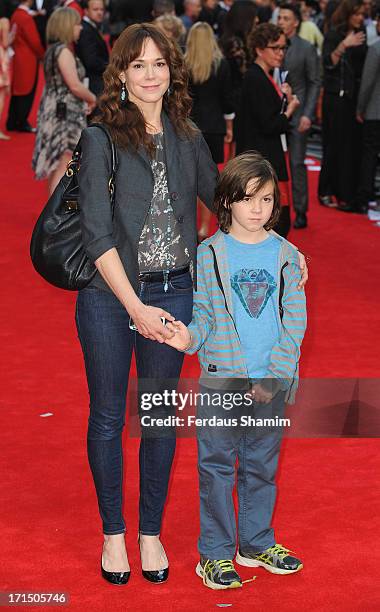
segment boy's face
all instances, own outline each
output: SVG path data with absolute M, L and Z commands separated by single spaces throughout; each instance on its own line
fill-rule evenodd
M 231 210 L 232 220 L 230 228 L 230 232 L 238 239 L 245 239 L 256 238 L 266 230 L 262 229 L 269 220 L 271 216 L 274 204 L 274 190 L 273 183 L 269 181 L 256 193 L 254 193 L 257 182 L 257 179 L 251 179 L 248 183 L 246 189 L 246 197 L 242 200 L 231 205 Z

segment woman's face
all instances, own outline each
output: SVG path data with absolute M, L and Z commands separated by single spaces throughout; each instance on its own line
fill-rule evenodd
M 364 17 L 364 10 L 365 12 L 364 6 L 361 6 L 353 13 L 349 19 L 349 29 L 359 29 L 363 27 Z
M 77 42 L 79 39 L 82 28 L 82 26 L 80 22 L 79 24 L 75 24 L 73 28 L 73 42 Z
M 155 103 L 162 99 L 170 84 L 170 74 L 169 67 L 160 50 L 151 38 L 147 38 L 145 43 L 138 57 L 130 63 L 126 71 L 122 72 L 120 76 L 121 81 L 125 82 L 129 97 L 129 99 L 137 105 Z
M 263 49 L 256 49 L 257 55 L 260 60 L 265 63 L 265 64 L 268 69 L 272 69 L 278 67 L 282 65 L 287 46 L 286 41 L 285 35 L 282 34 L 278 40 L 269 42 L 267 46 Z

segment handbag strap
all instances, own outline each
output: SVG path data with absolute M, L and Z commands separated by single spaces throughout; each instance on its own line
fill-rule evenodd
M 118 163 L 118 157 L 116 147 L 106 126 L 100 123 L 93 123 L 88 127 L 96 127 L 102 130 L 107 137 L 109 143 L 111 154 L 111 172 L 108 185 L 111 198 L 111 205 L 112 219 L 114 215 L 115 197 L 115 180 Z M 79 169 L 81 153 L 81 140 L 79 140 L 73 152 L 71 161 L 69 163 L 66 170 L 66 175 L 71 176 L 77 173 Z
M 111 173 L 109 181 L 109 187 L 111 198 L 112 216 L 114 211 L 115 195 L 115 178 L 118 164 L 118 160 L 117 151 L 108 129 L 103 124 L 99 123 L 93 123 L 88 127 L 96 127 L 102 130 L 106 135 L 110 146 L 111 154 Z

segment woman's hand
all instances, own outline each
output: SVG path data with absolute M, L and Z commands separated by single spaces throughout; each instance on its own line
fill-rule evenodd
M 288 118 L 289 119 L 296 109 L 300 106 L 300 102 L 297 96 L 293 94 L 288 104 L 285 114 Z
M 362 45 L 365 41 L 365 34 L 362 30 L 358 32 L 352 32 L 346 36 L 342 43 L 345 48 L 354 47 Z
M 297 96 L 298 95 L 292 95 L 292 96 L 289 102 L 288 103 L 288 109 L 291 108 L 293 113 L 300 105 L 300 102 Z
M 172 323 L 168 323 L 166 328 L 174 333 L 173 337 L 169 339 L 165 340 L 165 343 L 174 348 L 178 350 L 182 351 L 188 347 L 190 342 L 191 337 L 187 327 L 180 321 L 175 321 Z
M 87 102 L 86 105 L 85 109 L 85 113 L 86 115 L 90 115 L 92 113 L 96 106 L 96 102 Z
M 130 313 L 138 332 L 146 338 L 163 343 L 167 340 L 173 337 L 175 332 L 164 326 L 160 318 L 163 317 L 168 321 L 175 321 L 174 317 L 166 311 L 160 308 L 141 304 L 137 310 L 132 313 Z
M 280 88 L 283 94 L 287 97 L 288 103 L 290 102 L 292 95 L 292 89 L 288 82 L 284 82 L 286 83 L 281 84 Z

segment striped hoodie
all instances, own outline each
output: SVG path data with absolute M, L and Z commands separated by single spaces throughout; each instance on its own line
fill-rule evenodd
M 192 354 L 197 352 L 201 368 L 200 381 L 204 386 L 221 390 L 234 387 L 231 383 L 235 381 L 241 386 L 243 378 L 248 388 L 249 380 L 247 366 L 234 320 L 233 304 L 227 253 L 223 234 L 219 229 L 214 235 L 201 243 L 198 248 L 197 261 L 197 289 L 194 293 L 193 318 L 188 328 L 193 340 L 185 353 Z M 300 356 L 300 348 L 306 327 L 306 301 L 304 291 L 296 289 L 301 276 L 297 250 L 287 241 L 271 230 L 270 234 L 281 242 L 278 265 L 278 281 L 279 293 L 278 314 L 280 326 L 280 339 L 273 347 L 271 354 L 267 377 L 273 388 L 280 388 L 286 391 L 285 400 L 293 404 L 298 383 L 298 364 Z

